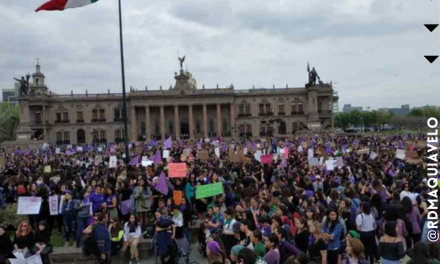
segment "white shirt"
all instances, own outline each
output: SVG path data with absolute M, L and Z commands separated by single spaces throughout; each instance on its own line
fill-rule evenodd
M 356 218 L 356 225 L 361 227 L 359 231 L 366 232 L 374 231 L 375 229 L 375 220 L 372 214 L 367 215 L 363 213 L 360 213 Z

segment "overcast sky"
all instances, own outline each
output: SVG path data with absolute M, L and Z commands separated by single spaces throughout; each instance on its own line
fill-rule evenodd
M 439 23 L 439 1 L 377 0 L 239 0 L 192 0 L 188 1 L 164 0 L 123 0 L 123 12 L 126 84 L 137 89 L 159 89 L 160 84 L 167 89 L 174 81 L 174 72 L 178 70 L 177 49 L 181 56 L 186 55 L 186 67 L 196 78 L 200 89 L 204 83 L 208 87 L 233 85 L 237 89 L 250 89 L 254 85 L 258 87 L 286 87 L 302 87 L 307 81 L 307 62 L 316 69 L 324 82 L 332 81 L 340 97 L 339 108 L 348 103 L 366 108 L 395 107 L 408 103 L 412 106 L 440 105 L 440 59 L 431 64 L 425 60 L 424 55 L 440 55 L 439 27 L 432 34 L 422 24 Z M 103 0 L 83 8 L 69 9 L 62 12 L 33 12 L 44 0 L 0 1 L 0 88 L 14 87 L 13 77 L 19 77 L 35 70 L 36 58 L 39 58 L 50 90 L 61 94 L 89 92 L 121 92 L 121 84 L 117 0 Z

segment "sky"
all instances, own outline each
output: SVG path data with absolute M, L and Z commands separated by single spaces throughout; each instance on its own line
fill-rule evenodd
M 411 106 L 440 105 L 440 58 L 431 65 L 423 55 L 440 55 L 440 39 L 439 28 L 430 33 L 423 24 L 439 23 L 439 1 L 377 0 L 239 0 L 179 0 L 132 0 L 122 1 L 126 81 L 127 88 L 158 90 L 161 85 L 167 89 L 174 81 L 174 72 L 179 70 L 178 54 L 187 56 L 184 65 L 197 80 L 199 88 L 204 84 L 207 88 L 224 87 L 234 84 L 235 89 L 286 87 L 303 87 L 308 80 L 307 63 L 314 67 L 324 82 L 332 82 L 339 95 L 339 108 L 348 103 L 366 108 L 399 107 L 405 103 Z M 101 0 L 89 6 L 57 12 L 34 12 L 45 0 L 0 1 L 0 88 L 10 88 L 14 86 L 13 78 L 34 72 L 38 57 L 49 89 L 58 94 L 83 93 L 118 92 L 122 92 L 119 44 L 118 0 Z

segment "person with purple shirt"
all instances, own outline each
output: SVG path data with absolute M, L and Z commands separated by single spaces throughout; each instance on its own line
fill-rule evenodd
M 414 206 L 410 198 L 406 196 L 402 199 L 403 210 L 405 211 L 407 219 L 411 222 L 412 228 L 412 233 L 407 236 L 406 239 L 406 243 L 408 248 L 410 248 L 418 242 L 420 241 L 421 237 L 421 215 L 419 210 L 417 206 Z
M 265 240 L 265 245 L 268 250 L 264 258 L 267 264 L 280 264 L 280 253 L 278 249 L 279 245 L 279 240 L 278 236 L 274 233 L 270 234 L 269 234 Z
M 96 186 L 95 191 L 96 192 L 91 194 L 89 199 L 92 204 L 92 210 L 93 214 L 94 214 L 100 211 L 104 203 L 105 206 L 105 198 L 103 194 L 102 195 L 102 190 L 101 186 Z

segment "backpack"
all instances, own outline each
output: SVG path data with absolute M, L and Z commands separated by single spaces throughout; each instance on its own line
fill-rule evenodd
M 95 233 L 97 225 L 92 226 L 92 230 L 89 234 L 85 234 L 82 241 L 82 250 L 85 256 L 89 256 L 95 254 L 99 253 L 98 252 L 97 244 L 95 238 Z

